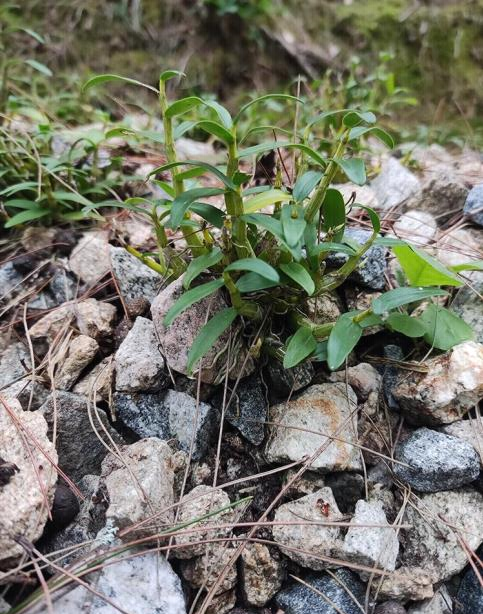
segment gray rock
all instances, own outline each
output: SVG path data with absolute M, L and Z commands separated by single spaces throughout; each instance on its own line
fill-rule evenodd
M 420 495 L 417 506 L 407 506 L 403 522 L 412 526 L 406 530 L 403 566 L 420 567 L 430 576 L 433 584 L 447 580 L 465 567 L 468 561 L 467 552 L 461 544 L 460 536 L 464 535 L 466 549 L 476 550 L 483 540 L 483 495 L 470 488 L 461 489 Z M 413 596 L 408 598 L 417 599 L 427 598 L 432 595 L 426 595 L 419 597 Z
M 0 596 L 0 614 L 6 614 L 11 610 L 11 606 Z
M 401 601 L 430 599 L 434 593 L 433 588 L 434 574 L 423 567 L 415 566 L 402 566 L 391 573 L 384 576 L 381 581 L 377 581 L 372 588 L 377 591 L 378 598 L 386 598 L 395 599 Z
M 75 482 L 80 480 L 86 474 L 99 474 L 101 467 L 101 463 L 107 452 L 104 441 L 108 446 L 112 445 L 104 430 L 105 429 L 111 438 L 117 443 L 122 443 L 121 439 L 117 433 L 110 425 L 104 411 L 93 406 L 89 407 L 86 397 L 63 391 L 57 391 L 51 394 L 38 411 L 45 417 L 49 426 L 49 436 L 53 433 L 54 421 L 56 425 L 56 447 L 58 454 L 60 468 Z M 92 425 L 90 419 L 92 415 Z
M 142 391 L 157 392 L 168 383 L 169 377 L 164 371 L 165 362 L 160 350 L 153 322 L 143 317 L 137 317 L 133 326 L 117 350 L 115 357 L 116 379 L 116 390 L 120 392 L 127 392 L 132 393 Z
M 421 196 L 412 200 L 407 207 L 431 213 L 436 217 L 437 221 L 441 224 L 445 222 L 452 216 L 460 212 L 463 208 L 468 193 L 468 189 L 456 176 L 451 174 L 438 173 L 432 175 L 424 184 L 422 188 Z
M 61 268 L 57 269 L 49 283 L 49 291 L 53 298 L 56 305 L 59 305 L 65 302 L 75 300 L 78 291 L 77 283 L 73 275 Z
M 73 389 L 74 393 L 101 400 L 111 402 L 112 391 L 114 380 L 114 363 L 113 356 L 108 356 L 95 366 L 82 378 L 76 383 Z
M 479 456 L 474 447 L 466 441 L 456 437 L 425 428 L 420 428 L 412 433 L 408 439 L 396 447 L 395 460 L 408 464 L 411 468 L 396 463 L 393 469 L 396 476 L 403 482 L 408 484 L 420 492 L 434 492 L 453 489 L 467 484 L 475 480 L 480 472 L 480 461 Z
M 117 392 L 113 396 L 113 406 L 115 415 L 127 426 L 135 433 L 141 437 L 156 437 L 160 439 L 166 440 L 171 437 L 171 433 L 169 423 L 169 414 L 164 403 L 164 393 L 136 393 L 134 394 Z
M 407 610 L 399 603 L 395 601 L 388 601 L 377 606 L 374 611 L 374 614 L 406 614 Z
M 267 366 L 267 375 L 270 395 L 274 398 L 283 398 L 308 386 L 311 382 L 314 376 L 314 369 L 312 363 L 308 362 L 304 362 L 289 369 L 284 369 L 283 365 L 276 359 L 271 359 Z
M 431 598 L 412 605 L 408 608 L 408 614 L 453 614 L 453 606 L 452 599 L 445 585 L 442 585 Z
M 444 433 L 461 439 L 469 443 L 479 453 L 482 464 L 483 462 L 483 416 L 478 418 L 470 418 L 467 420 L 461 420 L 448 425 L 443 426 L 439 430 Z
M 400 375 L 399 369 L 395 366 L 387 363 L 383 370 L 383 391 L 386 402 L 389 408 L 394 410 L 400 408 L 392 393 L 393 389 L 397 383 Z M 384 358 L 394 361 L 402 361 L 404 358 L 404 354 L 402 348 L 396 345 L 390 344 L 383 347 Z
M 34 411 L 40 408 L 42 404 L 46 401 L 50 393 L 50 391 L 46 388 L 37 380 L 33 381 L 26 377 L 9 386 L 1 391 L 4 396 L 18 399 L 21 405 L 24 410 Z
M 355 514 L 351 521 L 351 524 L 344 539 L 344 552 L 349 560 L 371 567 L 375 567 L 389 571 L 394 571 L 399 550 L 399 543 L 396 531 L 388 524 L 381 502 L 368 502 L 361 500 L 356 505 Z
M 410 199 L 420 193 L 421 187 L 419 179 L 396 159 L 391 156 L 387 161 L 383 163 L 379 175 L 371 182 L 371 187 L 376 194 L 379 209 L 387 210 L 405 204 Z
M 275 513 L 273 530 L 273 538 L 285 555 L 304 567 L 308 567 L 315 570 L 320 570 L 337 565 L 330 564 L 329 558 L 340 558 L 343 546 L 341 529 L 333 524 L 343 519 L 330 488 L 324 487 L 312 494 L 279 506 Z M 327 525 L 322 523 L 332 523 Z
M 57 472 L 53 466 L 57 461 L 57 453 L 47 434 L 47 423 L 39 412 L 23 411 L 18 400 L 2 396 L 3 402 L 0 413 L 0 564 L 6 559 L 17 558 L 26 552 L 13 538 L 20 534 L 30 542 L 35 542 L 41 535 L 48 518 L 49 510 L 53 502 L 57 479 Z M 44 454 L 49 456 L 52 464 L 45 458 Z M 42 476 L 42 485 L 38 480 Z
M 387 253 L 386 247 L 379 245 L 372 245 L 364 255 L 354 271 L 350 274 L 350 279 L 356 283 L 372 290 L 382 290 L 385 286 L 386 257 Z M 346 228 L 344 236 L 362 246 L 371 236 L 371 231 L 364 229 L 350 227 Z M 349 258 L 348 254 L 338 253 L 328 255 L 326 261 L 328 268 L 338 268 L 344 264 Z
M 206 453 L 213 434 L 217 430 L 218 424 L 217 413 L 214 407 L 207 403 L 201 402 L 197 405 L 196 399 L 183 392 L 168 390 L 163 401 L 169 416 L 169 422 L 171 434 L 178 440 L 181 450 L 189 452 L 194 432 L 194 443 L 192 453 L 192 458 L 197 461 Z
M 173 506 L 174 500 L 173 485 L 174 481 L 173 458 L 172 452 L 167 443 L 155 438 L 148 438 L 126 446 L 121 446 L 120 455 L 109 454 L 102 463 L 102 471 L 100 483 L 100 489 L 104 491 L 109 503 L 106 513 L 106 520 L 119 530 L 136 526 L 120 537 L 129 542 L 133 539 L 151 535 L 161 531 L 173 522 L 174 514 Z
M 324 446 L 321 452 L 313 462 L 310 468 L 325 472 L 355 470 L 361 469 L 360 450 L 352 444 L 357 442 L 357 416 L 355 410 L 357 403 L 356 395 L 350 387 L 346 387 L 343 383 L 328 383 L 309 387 L 298 398 L 270 407 L 270 414 L 270 435 L 266 448 L 266 457 L 269 462 L 282 463 L 289 461 L 299 461 L 314 454 Z M 337 439 L 329 440 L 330 435 L 334 435 Z
M 111 247 L 110 252 L 112 271 L 122 296 L 127 302 L 143 298 L 147 299 L 151 303 L 157 295 L 162 282 L 162 277 L 129 253 L 123 247 Z
M 96 355 L 99 349 L 98 343 L 93 339 L 85 335 L 79 335 L 70 341 L 66 354 L 55 375 L 55 383 L 57 388 L 63 390 L 70 390 L 73 386 L 83 371 L 92 361 Z
M 113 605 L 82 586 L 73 583 L 74 588 L 67 593 L 59 591 L 52 595 L 54 614 L 77 614 L 81 612 L 88 614 L 119 614 L 119 607 L 124 611 L 139 614 L 152 614 L 156 612 L 170 614 L 186 614 L 186 607 L 180 580 L 164 557 L 154 552 L 143 553 L 139 551 L 132 550 L 122 553 L 119 561 L 111 559 L 111 564 L 104 566 L 100 573 L 89 576 L 91 586 L 101 594 L 109 598 Z M 33 609 L 32 614 L 41 614 L 46 611 L 43 603 L 39 608 Z
M 455 346 L 450 352 L 436 357 L 427 361 L 428 370 L 425 374 L 414 371 L 405 371 L 401 373 L 399 381 L 392 390 L 395 399 L 408 420 L 417 425 L 434 425 L 447 424 L 462 418 L 467 411 L 476 405 L 483 396 L 483 345 L 470 341 Z
M 348 614 L 360 614 L 365 600 L 365 588 L 354 573 L 345 569 L 339 569 L 334 572 L 334 577 L 326 573 L 303 575 L 302 580 L 314 588 L 312 589 L 305 585 L 297 582 L 279 592 L 275 598 L 277 605 L 287 614 L 334 614 L 339 611 Z M 337 609 L 332 607 L 331 602 Z M 326 600 L 321 594 L 327 598 Z
M 97 231 L 93 232 L 85 233 L 71 253 L 69 260 L 69 264 L 70 268 L 82 281 L 91 286 L 97 282 L 110 271 L 110 247 L 107 238 L 107 233 Z
M 0 266 L 0 302 L 9 298 L 11 294 L 20 288 L 24 280 L 24 276 L 18 272 L 11 261 Z
M 225 410 L 225 418 L 249 441 L 255 445 L 259 445 L 263 440 L 265 436 L 265 424 L 267 417 L 268 406 L 262 385 L 259 379 L 254 377 L 241 380 L 234 393 L 232 401 Z M 229 387 L 227 394 L 227 404 L 232 393 Z M 223 400 L 222 395 L 218 402 L 221 407 Z
M 469 192 L 466 199 L 463 210 L 464 214 L 477 224 L 483 227 L 483 184 L 477 184 Z
M 461 317 L 466 323 L 470 325 L 474 333 L 474 340 L 483 344 L 483 302 L 480 296 L 483 292 L 483 280 L 479 278 L 471 282 L 473 289 L 465 285 L 459 289 L 451 305 L 451 310 Z
M 468 569 L 464 575 L 454 602 L 454 614 L 475 614 L 483 611 L 483 588 L 479 579 L 473 569 L 469 565 Z M 478 567 L 479 573 L 483 575 L 483 566 L 475 560 L 474 561 Z M 479 558 L 483 557 L 483 550 L 481 547 L 478 552 Z
M 252 543 L 247 543 L 240 558 L 240 566 L 242 590 L 245 599 L 248 604 L 258 607 L 262 607 L 280 590 L 284 574 L 284 565 L 280 558 L 270 551 L 266 545 L 254 542 Z
M 228 565 L 228 571 L 225 575 L 223 581 L 219 583 L 215 593 L 217 595 L 228 591 L 234 587 L 237 581 L 237 574 L 236 563 L 230 562 L 235 550 L 234 546 L 222 542 L 206 543 L 205 551 L 201 556 L 190 559 L 183 560 L 180 564 L 181 571 L 183 576 L 190 584 L 194 588 L 203 588 L 208 591 L 215 583 Z
M 426 245 L 434 239 L 437 231 L 437 223 L 433 215 L 427 212 L 418 210 L 411 210 L 401 216 L 395 223 L 393 227 L 395 235 L 399 238 L 407 240 L 416 245 Z
M 93 298 L 89 298 L 77 304 L 75 309 L 77 317 L 77 324 L 80 332 L 95 339 L 101 339 L 109 336 L 112 334 L 116 310 L 115 306 L 109 303 L 99 301 Z
M 0 360 L 0 390 L 16 382 L 29 373 L 30 373 L 31 365 L 30 355 L 23 343 L 18 342 L 10 345 L 2 352 Z

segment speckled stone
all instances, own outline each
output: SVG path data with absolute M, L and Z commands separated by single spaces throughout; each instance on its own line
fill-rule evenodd
M 483 183 L 473 186 L 468 194 L 463 209 L 465 215 L 478 225 L 483 226 Z

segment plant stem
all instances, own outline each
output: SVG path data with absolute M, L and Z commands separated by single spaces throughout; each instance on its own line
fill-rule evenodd
M 228 272 L 224 272 L 223 277 L 225 285 L 229 292 L 232 305 L 238 312 L 241 315 L 253 319 L 261 319 L 261 309 L 256 303 L 243 300 L 240 293 L 233 280 Z

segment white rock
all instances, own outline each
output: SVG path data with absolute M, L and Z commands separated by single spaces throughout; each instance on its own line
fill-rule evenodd
M 18 342 L 10 345 L 1 353 L 0 360 L 0 389 L 13 384 L 26 375 L 31 372 L 31 360 L 30 355 L 26 347 L 23 343 Z
M 428 212 L 417 210 L 411 210 L 401 216 L 395 223 L 393 228 L 395 235 L 399 238 L 407 240 L 417 245 L 426 245 L 433 240 L 437 231 L 437 224 L 435 218 Z
M 463 439 L 472 445 L 479 454 L 483 464 L 483 417 L 476 418 L 478 419 L 473 418 L 458 421 L 444 426 L 439 429 L 442 432 L 449 435 Z
M 452 614 L 453 610 L 453 602 L 445 585 L 442 585 L 434 595 L 433 597 L 410 606 L 408 610 L 408 614 Z
M 69 260 L 70 269 L 84 282 L 89 285 L 92 285 L 100 280 L 110 269 L 110 247 L 107 238 L 107 234 L 103 232 L 92 232 L 85 233 L 71 253 Z
M 415 506 L 407 506 L 403 522 L 413 526 L 406 531 L 403 564 L 407 566 L 419 566 L 431 575 L 433 583 L 445 581 L 462 570 L 468 562 L 467 554 L 461 544 L 460 538 L 464 539 L 467 548 L 476 551 L 483 539 L 483 496 L 478 492 L 469 488 L 421 495 Z
M 385 210 L 398 206 L 405 203 L 411 198 L 419 194 L 421 187 L 419 179 L 396 159 L 391 156 L 382 166 L 379 175 L 372 181 L 371 186 L 376 195 L 378 203 L 378 207 Z
M 409 372 L 405 371 L 401 376 L 400 383 L 395 386 L 392 393 L 408 419 L 416 424 L 438 425 L 451 423 L 463 417 L 468 410 L 476 405 L 483 396 L 483 344 L 472 342 L 466 342 L 456 346 L 448 353 L 427 361 L 429 369 L 428 373 Z
M 57 389 L 70 390 L 83 370 L 91 363 L 99 349 L 98 343 L 93 339 L 85 335 L 79 335 L 70 342 L 67 353 L 62 362 L 59 369 L 55 375 L 55 381 Z
M 129 301 L 144 298 L 151 302 L 157 294 L 162 283 L 162 277 L 124 249 L 121 247 L 111 247 L 110 251 L 112 271 L 124 300 Z
M 74 319 L 74 310 L 72 304 L 64 304 L 48 313 L 37 321 L 30 329 L 29 332 L 32 340 L 45 340 L 50 344 L 62 331 L 67 331 L 71 323 Z
M 6 559 L 19 557 L 25 550 L 12 539 L 17 535 L 21 535 L 30 542 L 35 542 L 42 534 L 53 501 L 57 479 L 57 472 L 50 462 L 57 464 L 57 452 L 47 436 L 47 423 L 39 412 L 23 411 L 18 400 L 2 396 L 0 406 L 0 562 Z M 50 458 L 51 462 L 45 457 L 42 451 Z
M 153 322 L 143 317 L 137 317 L 132 328 L 124 339 L 115 355 L 116 379 L 116 390 L 124 392 L 153 391 L 159 390 L 166 381 L 166 377 L 163 373 L 165 362 L 160 350 Z
M 177 549 L 173 553 L 179 558 L 185 559 L 203 555 L 207 544 L 200 543 L 205 540 L 227 537 L 231 532 L 230 524 L 234 522 L 235 511 L 231 508 L 220 511 L 230 505 L 230 500 L 228 496 L 223 490 L 209 486 L 201 485 L 193 489 L 182 498 L 179 506 L 178 523 L 182 524 L 213 514 L 208 518 L 199 521 L 180 531 L 176 538 Z M 225 527 L 215 529 L 209 528 L 214 525 L 228 525 Z
M 444 232 L 437 242 L 437 250 L 436 255 L 438 260 L 448 267 L 481 259 L 481 231 L 477 235 L 468 229 L 462 228 L 456 228 L 449 231 Z M 464 271 L 464 275 L 477 276 L 479 272 L 476 271 L 472 273 Z
M 343 545 L 341 528 L 334 526 L 324 526 L 324 523 L 334 523 L 343 518 L 330 488 L 325 487 L 314 493 L 281 505 L 275 512 L 273 531 L 273 537 L 284 554 L 302 566 L 317 570 L 321 570 L 330 567 L 338 567 L 328 561 L 327 557 L 340 558 Z
M 348 559 L 367 566 L 375 566 L 391 572 L 395 569 L 399 548 L 399 542 L 396 532 L 388 523 L 381 502 L 367 502 L 363 500 L 359 500 L 356 505 L 355 514 L 344 540 L 344 551 Z M 386 526 L 389 528 L 381 528 L 367 525 L 379 525 Z
M 121 447 L 122 460 L 110 453 L 102 462 L 101 487 L 105 487 L 109 500 L 109 506 L 106 512 L 106 519 L 112 521 L 113 525 L 119 529 L 124 529 L 142 521 L 146 521 L 137 530 L 127 533 L 123 539 L 132 540 L 134 536 L 138 537 L 159 532 L 164 524 L 169 524 L 173 521 L 174 513 L 172 506 L 174 502 L 173 486 L 174 476 L 172 465 L 172 453 L 167 443 L 155 438 L 141 440 L 133 444 Z
M 108 356 L 97 365 L 83 378 L 76 383 L 73 389 L 74 393 L 88 397 L 95 396 L 98 400 L 109 401 L 112 394 L 112 390 L 114 381 L 114 363 L 113 356 Z
M 281 463 L 288 461 L 298 461 L 313 454 L 324 444 L 328 444 L 319 456 L 311 463 L 311 468 L 327 472 L 333 471 L 356 470 L 361 469 L 360 450 L 351 443 L 357 443 L 357 403 L 356 395 L 350 386 L 346 387 L 344 383 L 331 383 L 311 386 L 296 399 L 270 407 L 270 422 L 275 423 L 270 428 L 270 436 L 265 450 L 268 462 Z M 329 441 L 332 434 L 338 440 Z
M 419 600 L 428 599 L 432 597 L 434 593 L 433 588 L 433 576 L 424 567 L 402 566 L 391 573 L 384 576 L 382 581 L 376 580 L 373 584 L 372 589 L 377 592 L 379 599 L 387 598 L 404 601 L 411 600 Z
M 99 301 L 93 298 L 89 298 L 79 303 L 75 306 L 75 310 L 77 318 L 77 324 L 80 332 L 95 339 L 103 338 L 111 334 L 116 314 L 116 310 L 115 306 L 109 303 Z
M 365 401 L 372 392 L 379 392 L 382 382 L 382 378 L 378 371 L 373 366 L 368 363 L 359 363 L 359 364 L 340 371 L 334 372 L 329 376 L 329 380 L 333 382 L 347 382 L 354 390 L 360 400 Z

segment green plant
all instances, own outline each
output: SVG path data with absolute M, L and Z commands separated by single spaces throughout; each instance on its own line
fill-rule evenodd
M 286 104 L 301 104 L 294 96 L 281 94 L 267 95 L 248 102 L 233 116 L 217 102 L 192 96 L 171 102 L 166 97 L 166 81 L 182 76 L 177 70 L 161 73 L 159 89 L 116 75 L 99 75 L 85 85 L 85 89 L 111 81 L 119 81 L 144 87 L 158 94 L 165 135 L 155 135 L 156 140 L 163 140 L 168 162 L 150 174 L 156 177 L 169 171 L 172 181 L 158 180 L 169 197 L 152 202 L 141 199 L 129 199 L 121 206 L 149 216 L 155 226 L 159 252 L 157 257 L 128 250 L 170 281 L 183 274 L 184 293 L 166 315 L 165 324 L 170 325 L 180 313 L 201 299 L 221 291 L 225 293 L 230 306 L 215 314 L 201 330 L 190 351 L 189 368 L 193 368 L 224 331 L 238 318 L 261 328 L 261 350 L 280 358 L 287 369 L 306 359 L 326 360 L 331 369 L 339 368 L 356 345 L 366 327 L 378 324 L 415 338 L 422 337 L 435 348 L 444 349 L 471 337 L 471 329 L 453 313 L 430 302 L 419 317 L 413 311 L 416 304 L 449 294 L 441 286 L 461 286 L 463 282 L 456 271 L 447 269 L 424 252 L 402 241 L 381 238 L 379 217 L 374 210 L 359 204 L 351 204 L 365 212 L 372 226 L 371 236 L 361 247 L 343 236 L 349 208 L 339 191 L 331 187 L 335 174 L 340 171 L 359 186 L 366 181 L 364 160 L 349 155 L 355 142 L 364 135 L 371 133 L 391 147 L 392 138 L 375 124 L 376 118 L 371 111 L 349 109 L 320 113 L 299 130 L 293 130 L 291 140 L 262 142 L 250 147 L 240 147 L 248 135 L 239 133 L 240 120 L 249 109 L 272 100 L 282 101 Z M 335 322 L 316 324 L 307 317 L 307 302 L 333 291 L 345 282 L 370 247 L 377 242 L 392 246 L 405 274 L 407 286 L 394 289 L 374 300 L 370 309 L 345 313 Z M 194 127 L 202 130 L 225 145 L 227 158 L 222 168 L 197 160 L 177 160 L 175 135 Z M 296 152 L 293 177 L 280 166 L 272 186 L 252 186 L 247 162 L 267 152 L 281 149 Z M 312 137 L 312 127 L 332 116 L 341 116 L 340 127 L 331 144 L 332 154 L 326 155 Z M 187 246 L 187 257 L 173 249 L 165 229 L 183 233 Z M 325 267 L 329 252 L 342 252 L 348 255 L 346 263 L 333 271 Z M 282 346 L 270 333 L 275 318 L 282 318 L 287 342 Z M 224 197 L 224 207 L 202 201 L 213 196 Z M 179 121 L 182 115 L 202 111 L 193 121 Z M 267 132 L 267 126 L 250 128 L 251 134 Z M 198 179 L 210 175 L 211 184 L 208 188 Z M 481 262 L 465 268 L 480 267 Z

